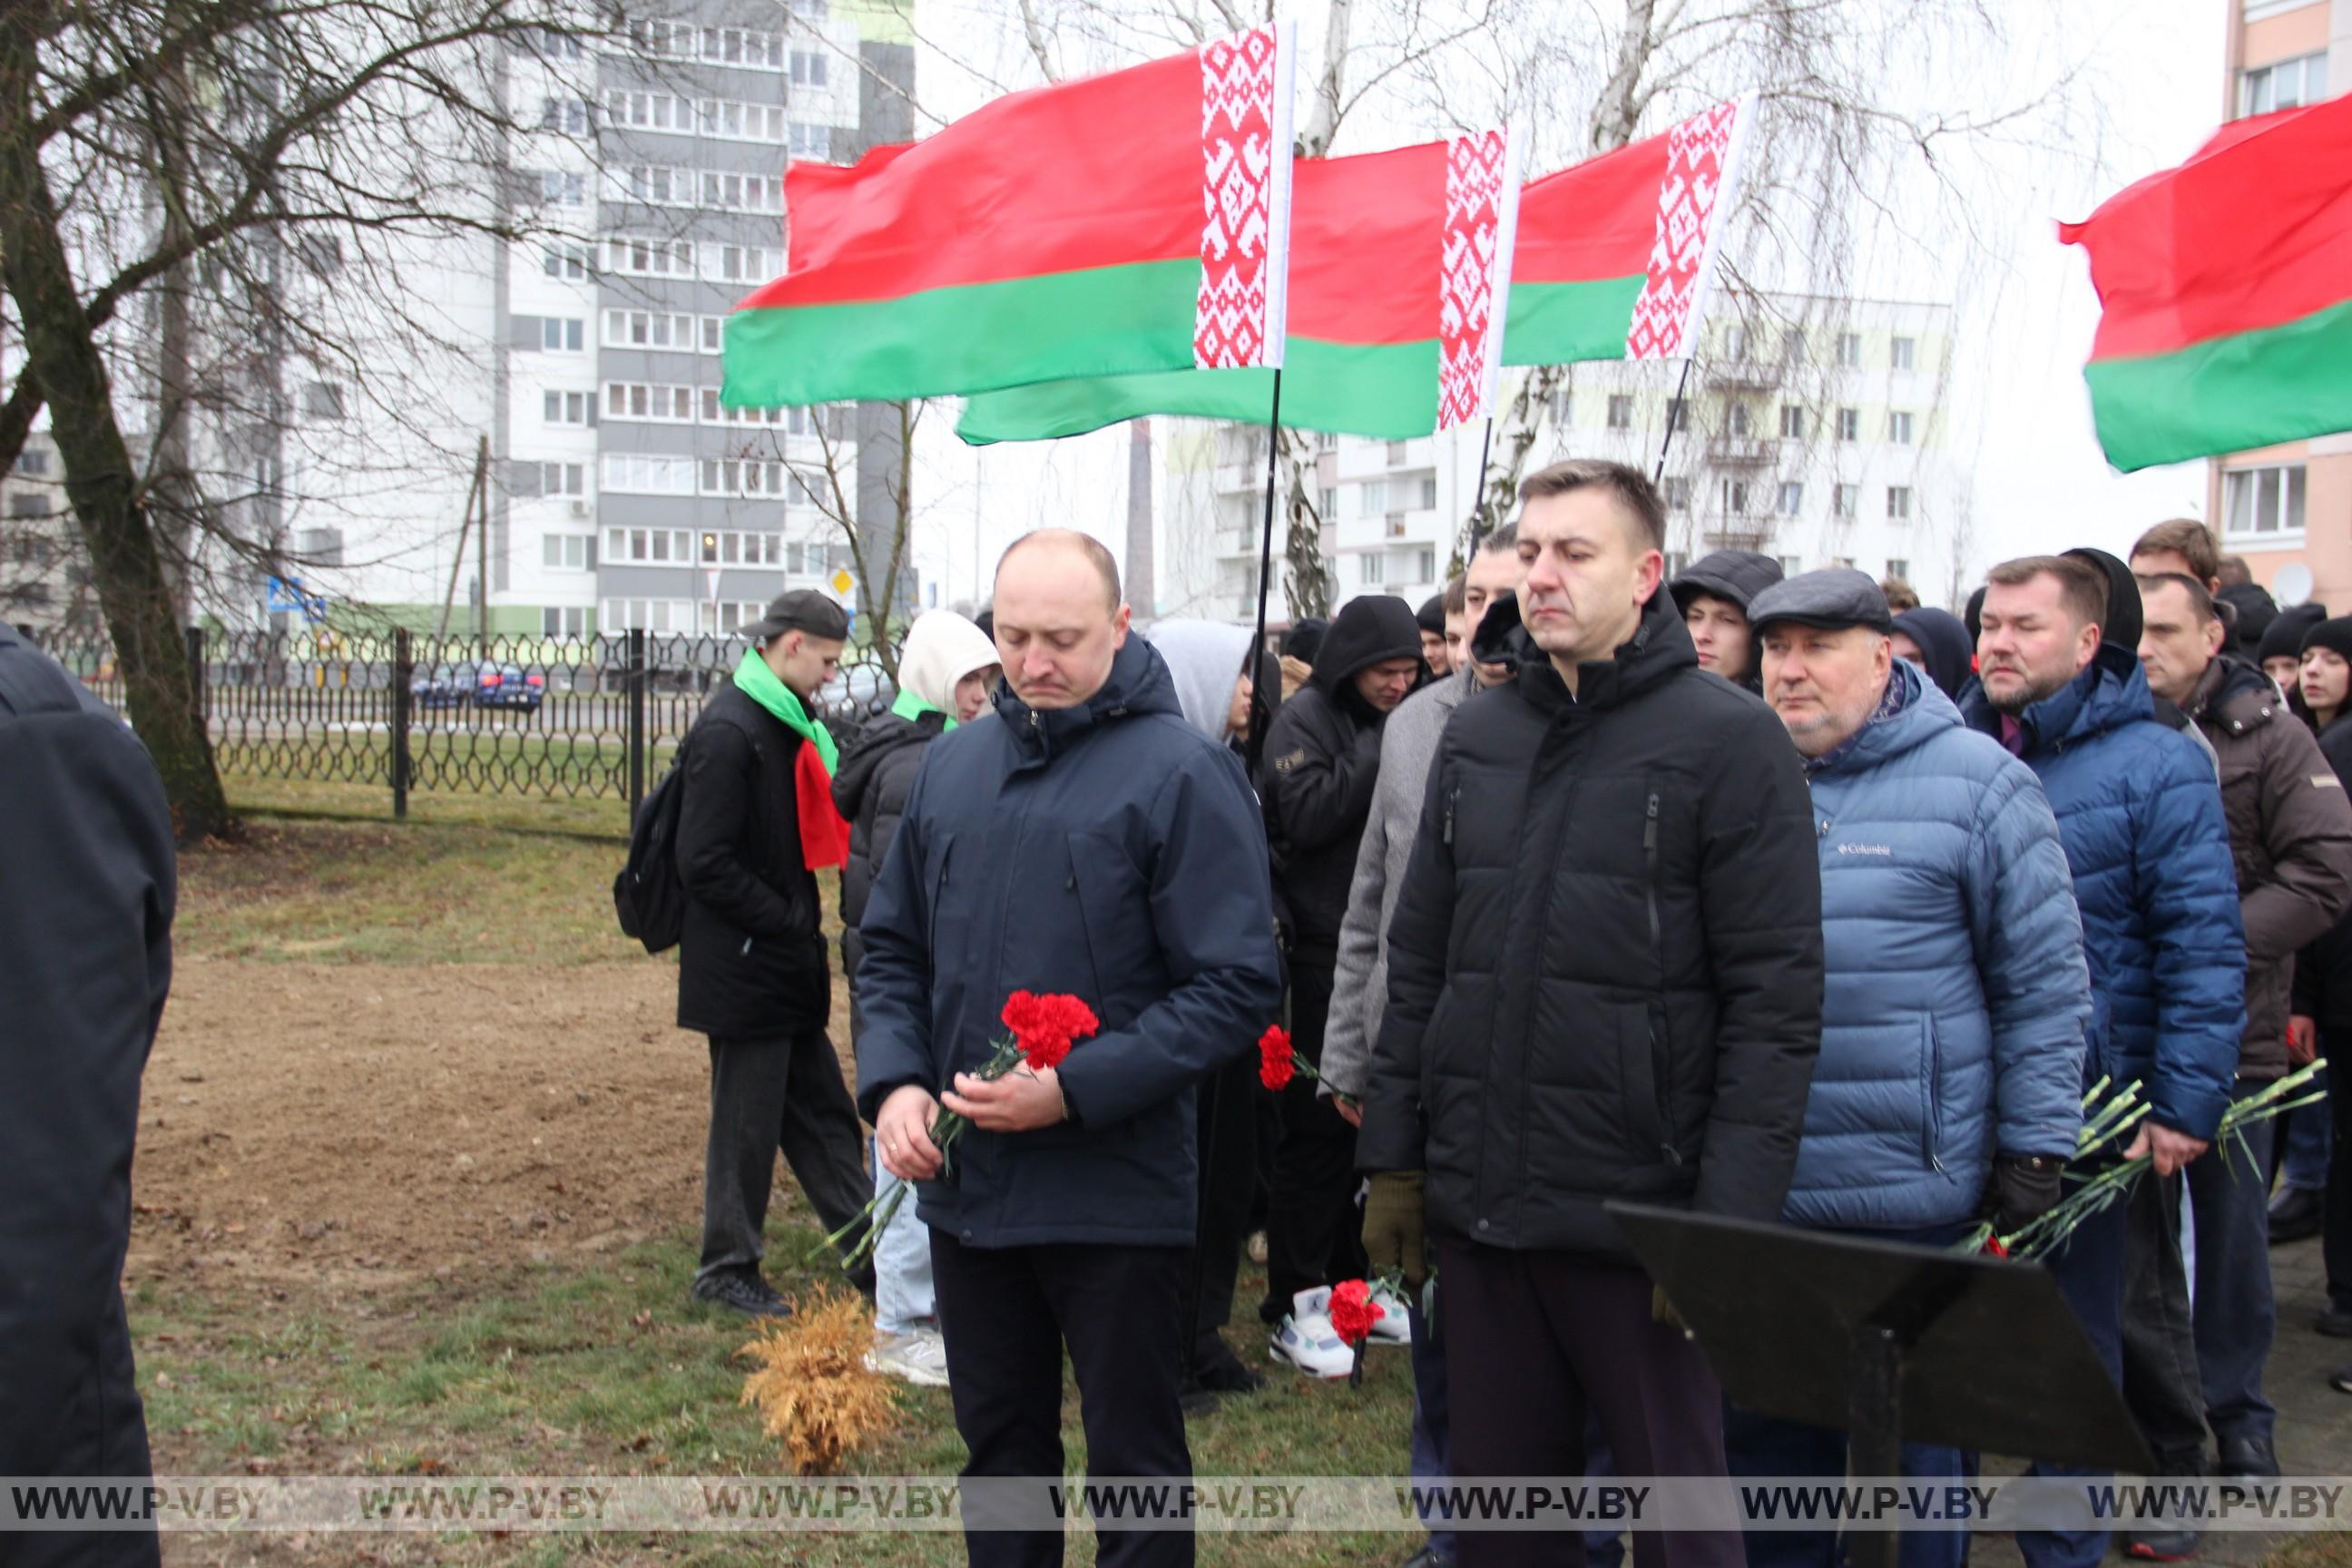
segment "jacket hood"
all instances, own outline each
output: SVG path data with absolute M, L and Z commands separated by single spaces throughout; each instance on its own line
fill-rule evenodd
M 1149 642 L 1139 636 L 1129 636 L 1115 655 L 1110 673 L 1103 687 L 1079 705 L 1066 709 L 1034 710 L 1014 694 L 1009 683 L 1000 682 L 992 693 L 993 709 L 1007 726 L 1015 746 L 1033 764 L 1049 763 L 1055 752 L 1072 743 L 1096 727 L 1140 714 L 1160 713 L 1181 719 L 1183 713 L 1168 665 Z
M 2185 705 L 2189 716 L 2200 721 L 2210 720 L 2232 736 L 2241 736 L 2273 721 L 2288 710 L 2278 690 L 2260 668 L 2225 653 L 2211 660 Z
M 1875 767 L 1917 746 L 1945 730 L 1964 727 L 1959 710 L 1926 674 L 1906 661 L 1898 659 L 1892 664 L 1888 684 L 1896 690 L 1897 710 L 1876 722 L 1865 724 L 1841 751 L 1822 763 L 1823 773 L 1858 772 Z
M 1686 611 L 1692 598 L 1703 594 L 1730 602 L 1746 615 L 1756 595 L 1783 580 L 1784 571 L 1777 559 L 1759 552 L 1729 550 L 1709 553 L 1673 579 L 1667 588 L 1677 611 Z
M 1284 637 L 1280 650 L 1283 657 L 1296 658 L 1305 665 L 1311 667 L 1317 662 L 1324 641 L 1330 629 L 1330 622 L 1325 618 L 1310 616 L 1300 620 Z
M 899 685 L 933 708 L 953 714 L 955 688 L 964 677 L 1000 662 L 994 645 L 971 621 L 950 610 L 931 610 L 919 615 L 910 626 L 899 657 Z
M 944 732 L 946 713 L 935 710 L 912 720 L 887 711 L 869 720 L 842 753 L 830 788 L 835 806 L 845 819 L 855 822 L 860 816 L 866 792 L 873 785 L 883 761 L 901 749 L 922 745 Z
M 1972 673 L 1973 644 L 1961 619 L 1941 609 L 1923 607 L 1903 612 L 1893 619 L 1893 627 L 1907 636 L 1918 647 L 1925 672 L 1947 699 L 1956 699 Z
M 2327 619 L 2327 610 L 2324 605 L 2304 604 L 2280 612 L 2261 635 L 2252 657 L 2258 664 L 2274 658 L 2300 658 L 2303 639 L 2309 631 Z
M 2108 582 L 2107 612 L 2101 627 L 2102 646 L 2119 646 L 2137 661 L 2137 651 L 2145 626 L 2137 580 L 2126 563 L 2109 552 L 2091 548 L 2079 548 L 2063 552 L 2066 557 L 2084 561 L 2101 569 Z
M 1366 595 L 1348 602 L 1334 620 L 1313 660 L 1312 684 L 1331 697 L 1338 698 L 1360 671 L 1385 661 L 1408 658 L 1422 662 L 1420 629 L 1412 609 L 1401 599 L 1386 595 Z
M 1696 652 L 1670 594 L 1657 591 L 1645 605 L 1632 637 L 1608 659 L 1587 661 L 1579 669 L 1578 706 L 1608 709 L 1631 700 L 1663 683 L 1683 668 L 1697 668 Z M 1482 627 L 1482 637 L 1498 627 L 1507 606 L 1509 658 L 1517 663 L 1517 690 L 1528 699 L 1547 707 L 1568 700 L 1565 683 L 1523 626 L 1515 599 L 1498 602 L 1488 611 Z
M 2027 737 L 2027 754 L 2054 744 L 2077 742 L 2139 720 L 2157 720 L 2156 702 L 2137 654 L 2116 645 L 2102 644 L 2090 664 L 2057 691 L 2028 707 L 2018 720 Z M 1969 726 L 1999 736 L 2000 716 L 1983 691 L 1980 680 L 1972 679 L 1958 705 Z
M 1166 664 L 1185 721 L 1213 741 L 1224 742 L 1235 683 L 1244 672 L 1252 634 L 1248 627 L 1193 619 L 1171 619 L 1156 622 L 1144 635 Z
M 2245 654 L 2257 647 L 2272 625 L 2283 614 L 2270 593 L 2259 584 L 2246 583 L 2221 588 L 2214 596 L 2218 602 L 2231 606 L 2232 641 L 2226 651 Z

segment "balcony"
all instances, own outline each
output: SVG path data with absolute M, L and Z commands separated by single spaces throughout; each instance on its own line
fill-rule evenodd
M 1742 357 L 1712 362 L 1705 369 L 1706 383 L 1710 387 L 1738 391 L 1769 391 L 1782 386 L 1789 369 L 1783 362 Z
M 1778 439 L 1761 437 L 1724 435 L 1708 437 L 1705 448 L 1706 459 L 1710 466 L 1725 468 L 1748 468 L 1766 466 L 1776 461 L 1779 455 Z
M 1702 525 L 1701 542 L 1706 551 L 1736 550 L 1763 552 L 1773 535 L 1778 518 L 1768 510 L 1718 513 L 1705 520 Z

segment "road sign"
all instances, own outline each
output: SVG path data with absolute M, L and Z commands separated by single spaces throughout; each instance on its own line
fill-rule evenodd
M 836 594 L 845 595 L 850 593 L 856 581 L 846 569 L 836 569 L 829 580 L 830 584 Z
M 272 576 L 268 579 L 267 614 L 301 614 L 308 624 L 316 625 L 324 623 L 328 617 L 324 596 L 305 591 L 299 578 Z

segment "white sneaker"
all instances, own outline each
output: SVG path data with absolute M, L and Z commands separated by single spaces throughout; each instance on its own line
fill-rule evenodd
M 1368 1343 L 1410 1346 L 1412 1341 L 1408 1303 L 1401 1292 L 1384 1284 L 1375 1284 L 1370 1290 L 1370 1301 L 1382 1309 L 1382 1314 L 1373 1324 L 1368 1336 Z
M 935 1330 L 915 1329 L 904 1334 L 888 1336 L 864 1358 L 867 1369 L 921 1386 L 948 1387 L 949 1380 L 943 1340 Z
M 1328 1315 L 1329 1288 L 1320 1287 L 1295 1293 L 1293 1312 L 1286 1314 L 1272 1337 L 1269 1349 L 1272 1359 L 1287 1362 L 1313 1375 L 1327 1379 L 1341 1379 L 1349 1376 L 1355 1365 L 1354 1352 L 1337 1336 Z

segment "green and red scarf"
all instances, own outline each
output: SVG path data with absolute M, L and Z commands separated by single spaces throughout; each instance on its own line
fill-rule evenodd
M 795 805 L 804 863 L 810 870 L 844 865 L 849 848 L 849 827 L 834 805 L 831 787 L 839 751 L 828 728 L 810 718 L 800 697 L 783 683 L 756 648 L 747 649 L 734 674 L 733 684 L 808 743 L 798 748 L 794 767 Z

